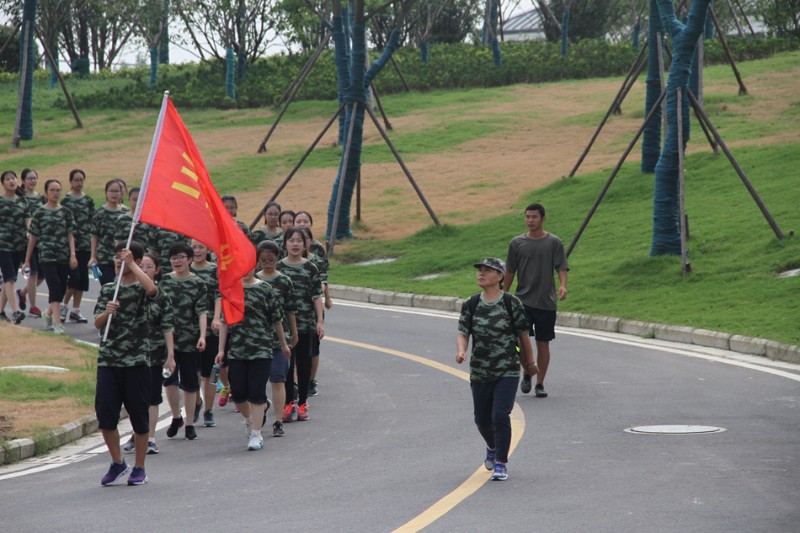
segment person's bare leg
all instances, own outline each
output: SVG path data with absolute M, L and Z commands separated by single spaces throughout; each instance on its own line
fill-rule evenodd
M 195 408 L 197 403 L 199 392 L 190 392 L 184 391 L 184 407 L 187 413 L 187 417 L 185 423 L 186 426 L 193 426 L 194 424 L 193 420 Z
M 68 305 L 70 300 L 73 296 L 75 293 L 75 289 L 69 288 L 67 288 L 63 301 L 63 305 Z
M 284 382 L 271 382 L 272 388 L 272 406 L 276 421 L 281 423 L 283 411 L 285 407 L 286 396 L 285 394 L 286 390 Z
M 119 464 L 123 463 L 122 453 L 120 443 L 120 435 L 118 429 L 108 430 L 103 429 L 101 431 L 103 438 L 112 460 L 112 462 Z M 145 452 L 146 450 L 146 441 L 145 443 Z
M 180 407 L 179 390 L 177 385 L 170 385 L 165 387 L 165 395 L 167 399 L 173 418 L 178 418 L 181 416 Z
M 17 299 L 14 287 L 15 283 L 16 282 L 11 281 L 3 283 L 3 295 L 6 302 L 1 302 L 3 310 L 5 308 L 5 304 L 8 303 L 10 307 L 12 314 L 17 312 Z
M 36 306 L 36 290 L 38 283 L 38 276 L 30 275 L 27 281 L 27 285 L 23 288 L 22 292 L 26 294 L 29 304 L 29 310 Z
M 204 411 L 211 412 L 214 404 L 216 393 L 216 384 L 211 382 L 210 379 L 204 378 L 202 380 L 203 397 L 204 401 Z
M 549 341 L 536 341 L 537 355 L 537 365 L 539 369 L 537 376 L 537 384 L 543 384 L 546 375 L 550 360 Z
M 149 414 L 149 425 L 150 429 L 149 434 L 149 438 L 154 438 L 155 432 L 158 419 L 159 405 L 151 405 L 148 412 Z M 137 447 L 138 449 L 138 442 Z
M 148 444 L 149 433 L 134 433 L 135 445 L 135 466 L 144 469 L 145 461 L 145 457 L 147 452 Z
M 266 406 L 266 404 L 249 404 L 250 417 L 252 425 L 252 431 L 260 433 L 263 425 L 264 415 L 264 409 Z
M 55 325 L 62 325 L 60 310 L 60 302 L 51 302 L 49 305 L 49 312 L 52 316 Z
M 311 366 L 311 373 L 310 378 L 312 382 L 316 379 L 317 371 L 317 370 L 319 366 L 319 361 L 320 357 L 318 356 L 314 356 L 316 357 L 312 357 Z

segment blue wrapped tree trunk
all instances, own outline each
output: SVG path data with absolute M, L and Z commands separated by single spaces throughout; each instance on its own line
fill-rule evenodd
M 232 47 L 228 46 L 226 49 L 226 69 L 225 86 L 226 96 L 234 100 L 236 99 L 235 86 L 235 55 Z
M 659 61 L 658 34 L 663 31 L 658 8 L 657 0 L 650 0 L 649 9 L 648 34 L 648 65 L 646 81 L 646 96 L 644 116 L 648 115 L 661 94 L 661 78 L 663 74 L 660 69 Z M 642 173 L 653 173 L 661 152 L 661 128 L 662 116 L 660 107 L 654 113 L 650 121 L 646 126 L 643 132 L 641 166 Z
M 568 37 L 569 15 L 569 11 L 565 7 L 562 18 L 561 49 L 561 56 L 567 57 L 568 52 Z
M 399 32 L 394 28 L 380 57 L 365 71 L 367 57 L 366 36 L 362 5 L 355 9 L 356 20 L 351 29 L 352 39 L 352 50 L 347 54 L 345 27 L 341 16 L 333 15 L 333 40 L 335 47 L 335 60 L 339 85 L 343 90 L 343 103 L 347 103 L 344 124 L 345 135 L 350 131 L 352 123 L 352 138 L 344 147 L 337 175 L 333 187 L 328 210 L 326 239 L 333 239 L 331 234 L 336 214 L 336 205 L 340 187 L 342 188 L 341 200 L 336 221 L 336 239 L 352 238 L 352 231 L 350 225 L 350 208 L 355 187 L 360 172 L 363 137 L 363 126 L 368 96 L 368 90 L 374 78 L 386 64 L 398 46 Z
M 655 182 L 651 255 L 679 255 L 681 251 L 678 190 L 679 164 L 679 150 L 685 150 L 686 141 L 689 137 L 689 104 L 687 92 L 692 64 L 698 40 L 703 34 L 710 0 L 693 0 L 687 24 L 683 24 L 676 17 L 672 0 L 658 0 L 659 13 L 662 24 L 671 37 L 673 45 L 673 53 L 666 90 L 667 131 L 662 152 L 655 169 Z M 678 146 L 677 88 L 681 88 L 682 102 L 683 146 Z

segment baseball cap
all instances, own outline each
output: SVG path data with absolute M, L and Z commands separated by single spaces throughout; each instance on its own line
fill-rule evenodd
M 504 261 L 498 258 L 492 257 L 486 257 L 479 262 L 472 265 L 476 268 L 483 266 L 485 266 L 496 270 L 502 274 L 505 274 L 506 266 Z

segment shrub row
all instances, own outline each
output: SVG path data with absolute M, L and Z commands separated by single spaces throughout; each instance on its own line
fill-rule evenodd
M 622 75 L 627 71 L 638 52 L 627 44 L 614 44 L 601 40 L 587 40 L 571 45 L 568 57 L 561 57 L 558 44 L 538 41 L 508 42 L 502 45 L 503 66 L 495 67 L 490 49 L 467 44 L 431 45 L 429 63 L 421 63 L 418 50 L 410 48 L 399 49 L 394 58 L 410 89 L 421 90 L 500 86 L 517 83 L 537 83 L 571 79 Z M 236 84 L 237 99 L 233 101 L 224 95 L 224 63 L 208 62 L 198 64 L 166 65 L 160 67 L 156 87 L 149 87 L 149 69 L 144 67 L 102 72 L 83 80 L 67 75 L 68 82 L 79 109 L 102 108 L 124 109 L 160 106 L 163 90 L 169 90 L 176 105 L 183 107 L 249 108 L 270 105 L 278 100 L 302 67 L 308 55 L 276 55 L 248 65 L 244 78 Z M 332 50 L 327 50 L 320 58 L 298 93 L 297 100 L 330 100 L 336 98 L 336 81 Z M 758 39 L 730 38 L 729 42 L 735 60 L 741 61 L 768 57 L 778 52 L 800 49 L 800 40 L 774 38 Z M 376 81 L 381 95 L 403 91 L 403 84 L 395 68 L 388 64 Z M 725 54 L 717 39 L 706 42 L 705 58 L 707 65 L 726 62 Z M 16 74 L 0 74 L 0 91 L 8 94 L 17 83 Z M 46 99 L 52 107 L 67 107 L 63 95 Z M 37 71 L 37 79 L 44 83 L 47 71 Z

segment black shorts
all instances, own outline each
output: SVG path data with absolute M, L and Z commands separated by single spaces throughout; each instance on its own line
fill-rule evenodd
M 68 264 L 52 262 L 40 262 L 40 273 L 44 278 L 47 284 L 49 294 L 48 299 L 48 303 L 61 302 L 66 292 L 69 268 Z
M 103 285 L 115 281 L 116 277 L 116 272 L 114 262 L 110 263 L 97 264 L 101 274 L 99 282 Z
M 210 378 L 212 367 L 219 349 L 219 337 L 215 335 L 211 334 L 206 337 L 206 347 L 204 351 L 200 353 L 200 374 L 202 378 Z
M 16 282 L 18 271 L 25 258 L 25 251 L 0 251 L 0 272 L 4 283 Z
M 163 403 L 162 386 L 164 380 L 162 372 L 163 372 L 163 366 L 159 365 L 149 367 L 151 375 L 150 396 L 150 406 L 156 406 Z
M 89 272 L 88 263 L 91 257 L 91 252 L 89 251 L 77 250 L 76 255 L 78 265 L 76 269 L 71 269 L 69 273 L 68 283 L 67 288 L 78 291 L 89 291 Z
M 181 390 L 188 392 L 195 392 L 199 391 L 199 379 L 198 374 L 200 362 L 200 352 L 186 352 L 174 351 L 175 355 L 176 369 L 169 378 L 164 380 L 164 386 L 178 385 Z
M 267 359 L 239 360 L 232 359 L 228 360 L 228 374 L 234 403 L 239 404 L 246 402 L 256 405 L 262 405 L 266 403 L 266 388 L 272 360 Z
M 555 310 L 547 310 L 537 309 L 524 305 L 524 310 L 529 326 L 529 333 L 536 341 L 543 342 L 549 342 L 555 338 L 555 326 L 557 314 Z
M 320 339 L 318 334 L 315 332 L 312 333 L 311 346 L 311 357 L 318 357 L 320 353 Z
M 34 247 L 31 255 L 30 264 L 29 262 L 30 274 L 32 276 L 38 276 L 41 272 L 38 252 L 38 248 Z M 23 252 L 23 260 L 24 262 L 24 257 L 27 251 Z
M 99 424 L 99 428 L 105 430 L 116 430 L 119 420 L 121 407 L 124 406 L 128 414 L 130 422 L 136 434 L 149 434 L 149 413 L 151 380 L 149 367 L 142 365 L 131 367 L 97 367 L 97 376 L 95 406 L 96 414 Z

